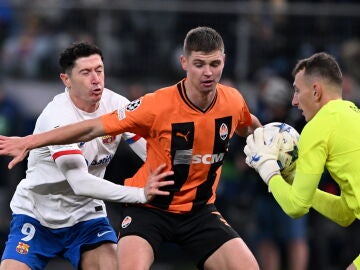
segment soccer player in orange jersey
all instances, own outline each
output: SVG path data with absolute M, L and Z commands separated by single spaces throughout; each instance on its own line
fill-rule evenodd
M 143 186 L 150 172 L 163 163 L 175 173 L 169 179 L 175 180 L 175 185 L 163 189 L 170 192 L 170 196 L 161 198 L 157 197 L 146 205 L 129 204 L 124 210 L 124 215 L 120 230 L 117 254 L 120 269 L 149 269 L 153 263 L 162 242 L 171 241 L 180 245 L 192 258 L 199 269 L 259 269 L 257 261 L 250 250 L 238 234 L 220 214 L 214 204 L 223 161 L 228 151 L 229 140 L 235 134 L 245 136 L 261 125 L 256 117 L 251 114 L 241 94 L 236 89 L 219 84 L 225 61 L 224 45 L 221 36 L 214 29 L 207 27 L 198 27 L 189 31 L 184 42 L 184 52 L 180 59 L 182 67 L 186 72 L 186 78 L 174 85 L 157 90 L 131 102 L 125 109 L 120 109 L 98 118 L 59 128 L 50 132 L 28 136 L 21 139 L 0 137 L 0 154 L 6 154 L 15 157 L 10 163 L 10 167 L 24 157 L 29 149 L 49 144 L 61 144 L 85 140 L 104 135 L 113 135 L 128 131 L 138 134 L 147 140 L 147 158 L 144 164 L 135 175 L 125 181 L 126 185 L 138 187 Z

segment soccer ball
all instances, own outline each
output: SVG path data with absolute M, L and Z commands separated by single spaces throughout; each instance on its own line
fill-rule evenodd
M 282 135 L 282 138 L 280 146 L 279 151 L 277 162 L 280 168 L 280 172 L 283 177 L 287 182 L 292 183 L 293 177 L 295 172 L 296 162 L 298 155 L 298 150 L 297 146 L 299 138 L 299 134 L 296 129 L 289 125 L 285 123 L 277 122 L 272 122 L 263 126 L 264 130 L 264 140 L 265 144 L 270 143 L 275 135 L 279 133 Z

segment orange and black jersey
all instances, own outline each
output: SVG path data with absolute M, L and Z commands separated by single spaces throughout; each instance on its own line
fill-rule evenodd
M 217 86 L 217 93 L 212 103 L 206 111 L 201 110 L 191 103 L 185 93 L 184 80 L 175 85 L 157 90 L 129 103 L 127 107 L 103 116 L 102 120 L 105 130 L 110 136 L 128 131 L 141 135 L 147 140 L 147 158 L 144 164 L 133 177 L 125 180 L 125 185 L 141 187 L 145 186 L 149 172 L 165 162 L 168 168 L 174 171 L 173 177 L 175 184 L 166 188 L 171 192 L 171 196 L 157 196 L 148 206 L 157 208 L 176 213 L 184 213 L 215 201 L 216 191 L 221 171 L 221 166 L 228 150 L 229 140 L 237 128 L 245 127 L 251 125 L 251 117 L 247 106 L 242 96 L 236 89 L 219 84 Z

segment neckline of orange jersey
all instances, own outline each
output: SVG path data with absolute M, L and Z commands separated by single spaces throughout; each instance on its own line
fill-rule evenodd
M 187 95 L 186 92 L 185 83 L 184 85 L 185 79 L 182 80 L 182 81 L 177 84 L 177 87 L 180 95 L 183 100 L 190 108 L 199 112 L 204 113 L 208 112 L 214 105 L 217 99 L 218 94 L 217 91 L 210 105 L 204 110 L 203 110 L 191 102 L 191 101 Z

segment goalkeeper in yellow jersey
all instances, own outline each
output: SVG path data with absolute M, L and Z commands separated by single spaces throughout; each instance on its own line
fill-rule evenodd
M 360 220 L 360 111 L 354 103 L 342 99 L 342 74 L 338 64 L 332 56 L 324 52 L 315 54 L 308 58 L 299 61 L 293 71 L 294 81 L 293 86 L 295 90 L 291 105 L 298 107 L 307 122 L 301 133 L 298 148 L 298 159 L 296 163 L 296 170 L 292 184 L 289 179 L 284 180 L 279 171 L 279 167 L 276 162 L 279 150 L 280 136 L 274 138 L 270 144 L 265 145 L 263 138 L 263 128 L 256 129 L 254 133 L 247 138 L 247 144 L 244 149 L 247 164 L 255 169 L 268 186 L 277 202 L 288 215 L 295 218 L 305 215 L 311 207 L 326 217 L 342 226 L 349 226 L 356 218 Z M 325 167 L 339 186 L 341 194 L 338 196 L 319 190 L 318 186 Z M 360 270 L 360 254 L 347 268 L 347 270 Z

